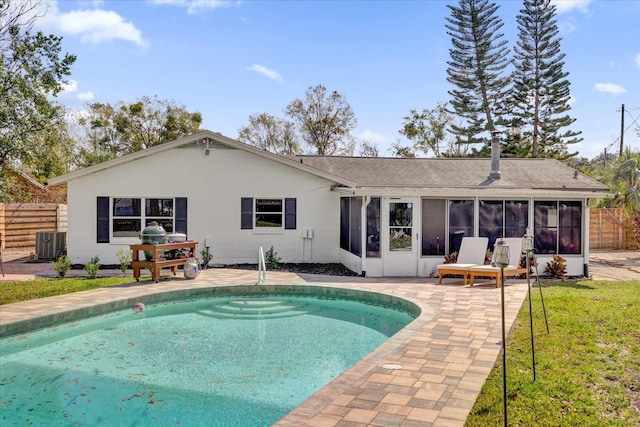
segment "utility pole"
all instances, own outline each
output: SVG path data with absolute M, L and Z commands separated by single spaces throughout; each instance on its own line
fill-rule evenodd
M 622 104 L 621 111 L 621 126 L 620 143 L 620 147 L 619 156 L 622 157 L 623 153 L 623 148 L 624 128 L 624 122 L 625 106 L 626 105 Z

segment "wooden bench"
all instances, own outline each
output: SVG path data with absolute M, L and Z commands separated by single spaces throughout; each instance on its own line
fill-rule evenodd
M 129 245 L 132 252 L 132 260 L 131 264 L 133 271 L 133 277 L 139 282 L 141 269 L 150 269 L 152 274 L 152 280 L 158 283 L 160 276 L 160 269 L 169 267 L 174 276 L 175 276 L 180 265 L 186 264 L 188 258 L 196 256 L 197 241 L 186 241 L 181 242 L 158 244 L 139 244 Z M 164 254 L 165 251 L 178 250 L 180 249 L 187 249 L 187 253 L 184 258 L 168 259 L 162 258 L 160 254 Z M 151 254 L 150 260 L 141 260 L 139 257 L 139 251 L 145 251 Z

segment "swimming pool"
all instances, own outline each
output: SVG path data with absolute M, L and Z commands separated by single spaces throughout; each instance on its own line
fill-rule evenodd
M 271 425 L 280 418 L 411 321 L 420 310 L 407 301 L 375 293 L 350 291 L 348 295 L 334 295 L 340 291 L 333 289 L 327 294 L 322 288 L 306 287 L 275 293 L 267 287 L 239 287 L 217 288 L 217 294 L 147 305 L 147 310 L 137 315 L 130 309 L 18 337 L 6 338 L 2 341 L 0 380 L 3 425 L 23 425 L 26 421 L 38 425 L 224 425 Z

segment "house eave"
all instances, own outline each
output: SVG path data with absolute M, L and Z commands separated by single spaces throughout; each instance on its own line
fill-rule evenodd
M 400 196 L 412 196 L 435 197 L 450 198 L 454 197 L 471 198 L 479 197 L 488 198 L 552 198 L 556 199 L 563 198 L 596 199 L 611 198 L 611 194 L 598 191 L 583 189 L 550 189 L 538 188 L 534 189 L 530 188 L 500 188 L 456 187 L 413 187 L 395 186 L 373 187 L 361 187 L 349 188 L 336 186 L 332 190 L 341 194 L 351 196 L 362 196 L 367 195 L 399 197 Z

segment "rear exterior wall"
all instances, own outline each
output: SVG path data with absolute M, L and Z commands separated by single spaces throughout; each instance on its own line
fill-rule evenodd
M 212 148 L 207 156 L 204 150 L 195 148 L 177 148 L 155 154 L 68 181 L 68 253 L 73 264 L 84 264 L 97 254 L 102 264 L 118 264 L 118 249 L 141 242 L 138 238 L 111 238 L 109 243 L 97 243 L 97 197 L 143 197 L 164 198 L 187 197 L 187 239 L 198 241 L 198 252 L 207 245 L 213 254 L 212 264 L 256 263 L 260 246 L 267 252 L 272 246 L 282 262 L 339 262 L 339 196 L 330 190 L 333 182 L 241 150 Z M 296 229 L 268 233 L 257 229 L 241 230 L 241 201 L 242 197 L 267 198 L 296 198 Z

